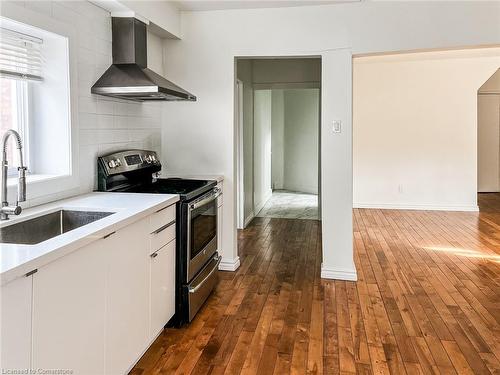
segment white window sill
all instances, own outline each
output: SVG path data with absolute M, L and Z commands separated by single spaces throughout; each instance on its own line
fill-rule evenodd
M 66 178 L 70 175 L 62 175 L 42 174 L 30 174 L 26 175 L 26 184 L 29 185 L 31 184 L 58 179 Z M 7 182 L 7 187 L 16 186 L 18 182 L 18 176 L 16 175 L 12 175 L 8 177 Z
M 26 201 L 20 205 L 24 208 L 31 207 L 70 196 L 79 194 L 79 177 L 77 173 L 72 174 L 31 174 L 26 176 Z M 8 189 L 8 202 L 15 202 L 17 197 L 17 185 L 18 181 L 17 176 L 10 176 L 7 181 Z

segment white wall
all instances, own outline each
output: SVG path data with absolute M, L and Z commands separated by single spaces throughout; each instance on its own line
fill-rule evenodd
M 272 144 L 271 148 L 272 158 L 271 166 L 272 172 L 272 182 L 271 184 L 273 189 L 284 189 L 285 149 L 285 117 L 284 94 L 284 90 L 280 89 L 273 89 L 272 92 L 272 125 L 271 123 L 272 130 L 271 138 Z
M 284 91 L 284 115 L 285 119 L 284 130 L 284 179 L 283 188 L 289 190 L 314 194 L 318 194 L 318 187 L 319 129 L 319 89 L 292 89 Z
M 155 31 L 162 33 L 162 37 L 181 38 L 181 20 L 180 11 L 172 1 L 164 1 L 124 0 L 119 0 L 124 6 L 130 9 L 134 12 L 145 18 L 155 25 Z
M 270 185 L 274 189 L 283 189 L 314 194 L 318 193 L 319 123 L 319 89 L 274 89 L 265 91 L 271 91 L 271 103 L 270 107 L 271 115 L 271 166 L 272 176 Z M 269 198 L 269 194 L 264 194 L 263 199 Z M 254 171 L 257 174 L 261 171 Z
M 500 68 L 496 70 L 496 71 L 480 88 L 478 91 L 481 94 L 495 94 L 500 95 Z
M 477 90 L 500 65 L 500 49 L 473 50 L 464 50 L 365 57 L 354 59 L 353 87 L 354 139 L 354 206 L 362 207 L 442 209 L 453 210 L 477 210 L 477 172 Z
M 271 185 L 271 145 L 272 99 L 272 94 L 271 90 L 254 90 L 254 132 L 253 143 L 254 183 L 254 213 L 256 214 L 260 211 L 272 194 Z
M 272 186 L 276 189 L 283 189 L 314 194 L 318 194 L 319 126 L 319 89 L 272 89 Z
M 161 75 L 164 75 L 163 58 L 162 47 L 163 43 L 163 39 L 157 35 L 153 33 L 148 30 L 147 35 L 147 52 L 148 68 L 156 72 Z
M 69 67 L 75 71 L 76 82 L 72 82 L 71 93 L 74 99 L 72 106 L 74 117 L 71 129 L 73 135 L 77 141 L 73 150 L 73 156 L 78 162 L 75 172 L 79 177 L 79 186 L 53 193 L 60 186 L 40 186 L 36 184 L 28 185 L 26 206 L 34 205 L 93 190 L 95 186 L 96 162 L 97 155 L 125 148 L 145 148 L 160 151 L 161 133 L 161 103 L 138 103 L 95 96 L 90 93 L 90 88 L 111 63 L 111 21 L 109 13 L 86 1 L 44 1 L 2 2 L 1 12 L 6 17 L 20 14 L 23 19 L 31 19 L 40 24 L 52 25 L 71 30 L 75 40 L 71 41 L 70 47 L 75 54 L 74 65 Z M 162 52 L 150 47 L 149 55 L 162 57 Z M 160 68 L 157 64 L 153 69 L 157 70 Z M 16 193 L 14 188 L 8 193 Z M 153 59 L 158 65 L 158 58 Z M 157 48 L 162 43 L 156 43 Z
M 282 59 L 253 59 L 253 82 L 256 88 L 273 88 L 310 87 L 319 87 L 321 79 L 321 63 L 320 59 L 314 58 L 290 58 Z
M 480 94 L 477 96 L 478 124 L 478 188 L 478 192 L 500 192 L 500 94 Z
M 231 264 L 238 257 L 236 242 L 234 115 L 234 56 L 293 56 L 310 55 L 322 57 L 322 129 L 321 133 L 322 187 L 323 277 L 356 278 L 352 249 L 352 202 L 351 67 L 350 50 L 354 53 L 381 52 L 500 43 L 500 4 L 494 2 L 360 2 L 353 4 L 344 4 L 291 8 L 202 12 L 187 12 L 182 14 L 183 41 L 165 41 L 165 65 L 172 80 L 183 86 L 188 87 L 199 97 L 197 103 L 174 103 L 164 107 L 166 116 L 163 126 L 164 157 L 174 172 L 220 173 L 225 174 L 223 259 Z M 335 134 L 330 131 L 333 119 L 343 121 L 343 133 Z
M 479 89 L 477 98 L 478 102 L 478 192 L 496 192 L 500 191 L 500 67 Z

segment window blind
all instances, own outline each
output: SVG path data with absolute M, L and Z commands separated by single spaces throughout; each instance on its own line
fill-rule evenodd
M 0 76 L 28 80 L 34 80 L 38 81 L 43 80 L 42 69 L 43 62 L 41 52 L 41 46 L 43 42 L 41 39 L 14 31 L 4 28 L 0 28 Z

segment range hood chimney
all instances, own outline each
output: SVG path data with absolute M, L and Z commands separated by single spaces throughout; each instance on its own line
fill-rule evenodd
M 197 97 L 147 68 L 147 37 L 146 24 L 133 17 L 112 17 L 112 51 L 113 63 L 91 88 L 91 93 L 107 96 L 138 101 L 153 100 L 178 101 L 195 101 Z

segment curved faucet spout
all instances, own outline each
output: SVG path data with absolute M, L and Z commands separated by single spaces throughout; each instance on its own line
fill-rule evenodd
M 4 134 L 2 138 L 2 161 L 1 165 L 2 169 L 1 203 L 0 216 L 0 220 L 7 220 L 9 215 L 13 214 L 17 215 L 21 212 L 21 208 L 18 203 L 26 200 L 26 184 L 25 173 L 27 168 L 23 165 L 22 142 L 20 135 L 14 129 L 9 129 Z M 18 201 L 16 202 L 16 206 L 10 207 L 7 198 L 7 175 L 8 171 L 7 150 L 7 142 L 10 136 L 14 136 L 19 156 L 18 179 Z
M 2 139 L 3 161 L 7 159 L 7 142 L 11 135 L 15 138 L 16 146 L 18 150 L 19 161 L 20 167 L 25 165 L 23 163 L 22 145 L 22 141 L 20 136 L 18 132 L 12 129 L 8 129 L 4 134 L 2 138 Z

